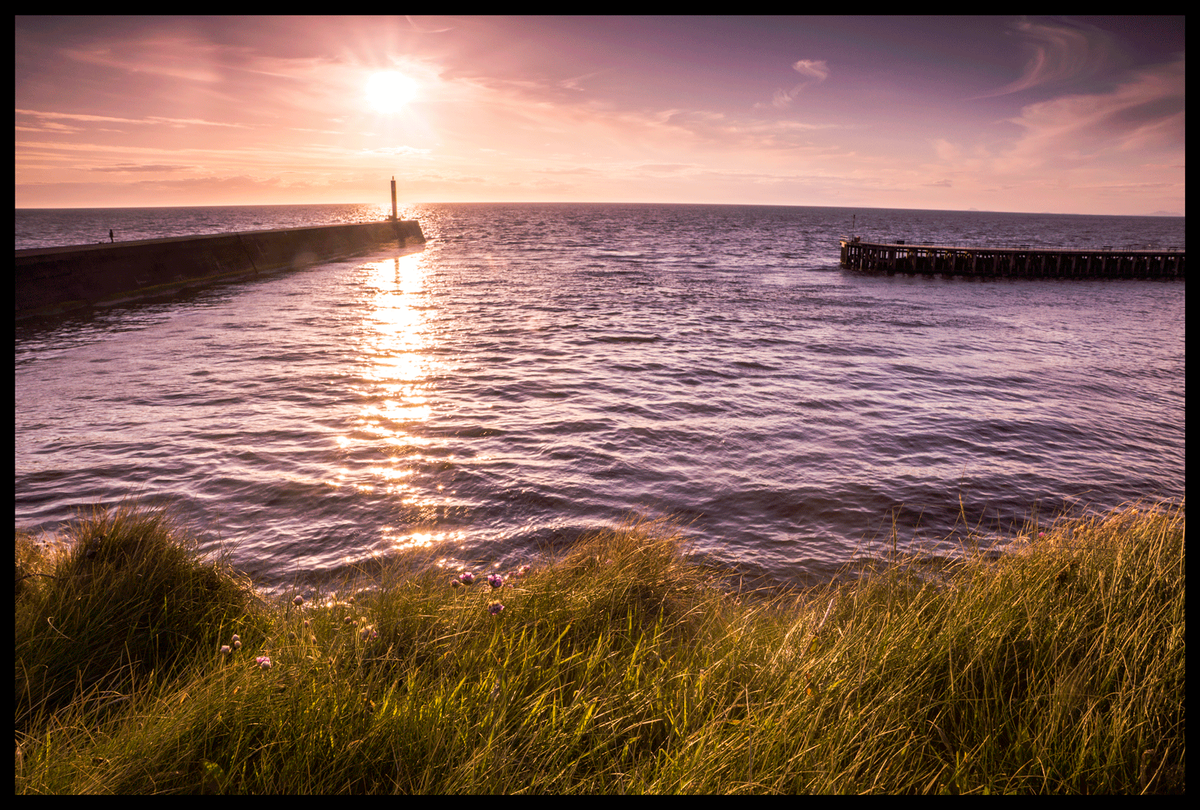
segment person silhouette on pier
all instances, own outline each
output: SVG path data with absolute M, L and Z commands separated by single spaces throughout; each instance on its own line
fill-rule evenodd
M 113 231 L 111 228 L 109 232 L 110 239 L 110 243 L 111 243 L 115 242 L 114 237 Z

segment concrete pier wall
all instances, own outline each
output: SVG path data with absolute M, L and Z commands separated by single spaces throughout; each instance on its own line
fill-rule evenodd
M 399 249 L 423 244 L 425 240 L 417 220 L 386 220 L 378 222 L 245 232 L 15 251 L 15 294 L 17 318 L 58 312 L 83 306 L 109 304 L 167 294 L 174 291 L 277 270 L 300 268 L 312 263 L 393 248 Z

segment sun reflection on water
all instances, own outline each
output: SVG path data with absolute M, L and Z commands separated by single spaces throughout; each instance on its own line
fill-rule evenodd
M 365 314 L 360 347 L 363 404 L 349 434 L 337 439 L 348 455 L 374 460 L 365 464 L 358 462 L 338 470 L 336 485 L 387 497 L 396 503 L 396 522 L 380 527 L 381 547 L 375 554 L 436 547 L 461 537 L 462 532 L 437 531 L 438 515 L 445 512 L 443 485 L 421 480 L 416 470 L 435 448 L 435 441 L 422 431 L 433 415 L 436 377 L 441 373 L 439 362 L 432 355 L 436 337 L 430 319 L 433 308 L 426 285 L 427 257 L 420 252 L 362 265 Z

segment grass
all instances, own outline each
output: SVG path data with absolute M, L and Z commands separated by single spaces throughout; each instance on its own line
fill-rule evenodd
M 494 590 L 479 572 L 474 584 L 451 585 L 452 571 L 409 564 L 294 605 L 289 598 L 265 599 L 223 562 L 201 560 L 185 531 L 161 514 L 127 508 L 81 520 L 64 550 L 46 551 L 18 531 L 15 609 L 16 793 L 1114 793 L 1185 791 L 1184 507 L 1129 507 L 1028 532 L 999 557 L 973 553 L 932 573 L 914 563 L 892 560 L 850 581 L 772 597 L 727 590 L 713 572 L 689 563 L 669 525 L 650 524 L 597 533 Z

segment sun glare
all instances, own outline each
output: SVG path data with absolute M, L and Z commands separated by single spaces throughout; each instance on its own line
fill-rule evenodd
M 392 113 L 398 111 L 415 95 L 416 85 L 413 79 L 401 73 L 394 71 L 383 71 L 371 75 L 367 82 L 366 89 L 366 94 L 368 101 L 373 109 L 381 113 Z

